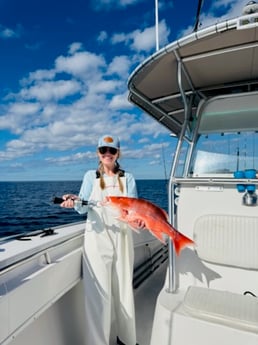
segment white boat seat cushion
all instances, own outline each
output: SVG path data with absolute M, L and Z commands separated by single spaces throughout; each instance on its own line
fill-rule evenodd
M 258 298 L 250 296 L 246 296 L 226 291 L 217 290 L 192 286 L 188 288 L 183 304 L 183 309 L 193 316 L 210 320 L 211 321 L 225 324 L 237 327 L 243 327 L 258 334 Z
M 194 225 L 194 239 L 196 243 L 196 251 L 201 259 L 214 263 L 258 270 L 258 217 L 251 217 L 231 215 L 205 215 L 198 218 Z

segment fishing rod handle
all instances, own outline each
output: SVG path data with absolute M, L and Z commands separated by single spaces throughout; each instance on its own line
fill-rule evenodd
M 52 200 L 53 203 L 56 204 L 60 204 L 64 202 L 65 200 L 63 198 L 59 197 L 54 197 Z M 73 201 L 77 201 L 75 202 L 79 203 L 84 206 L 84 205 L 88 205 L 88 201 L 84 200 L 76 199 Z

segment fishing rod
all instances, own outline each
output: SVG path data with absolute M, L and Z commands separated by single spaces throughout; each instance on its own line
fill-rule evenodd
M 70 200 L 73 200 L 77 205 L 86 206 L 98 206 L 101 204 L 97 201 L 89 200 L 90 201 L 80 199 L 76 199 L 70 198 Z M 60 204 L 67 200 L 69 200 L 69 198 L 65 200 L 61 197 L 59 197 L 55 196 L 54 198 L 53 196 L 52 202 L 55 204 Z
M 52 202 L 55 204 L 60 204 L 64 202 L 65 201 L 63 198 L 55 196 L 54 198 L 53 196 Z M 88 205 L 89 202 L 85 200 L 78 199 L 77 201 L 81 203 L 81 205 Z M 71 200 L 75 201 L 76 200 L 72 199 Z M 68 198 L 67 201 L 68 200 L 69 200 Z

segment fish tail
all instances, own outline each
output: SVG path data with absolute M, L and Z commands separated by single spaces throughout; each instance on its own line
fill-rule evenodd
M 194 243 L 194 241 L 189 238 L 181 233 L 177 231 L 176 230 L 176 234 L 173 237 L 173 241 L 175 250 L 177 255 L 179 255 L 182 249 L 187 246 L 189 245 L 193 245 Z

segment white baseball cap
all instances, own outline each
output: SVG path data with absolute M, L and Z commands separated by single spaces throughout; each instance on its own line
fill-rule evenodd
M 101 137 L 98 142 L 98 148 L 101 147 L 112 147 L 118 149 L 120 148 L 120 142 L 118 138 L 111 135 L 105 135 Z

